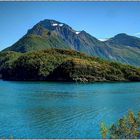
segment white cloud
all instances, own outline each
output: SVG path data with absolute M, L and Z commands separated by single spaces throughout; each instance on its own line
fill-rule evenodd
M 140 35 L 140 32 L 138 32 L 133 35 Z

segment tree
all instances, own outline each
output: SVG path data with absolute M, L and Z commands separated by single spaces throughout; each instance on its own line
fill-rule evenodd
M 131 110 L 127 115 L 118 120 L 119 121 L 115 124 L 112 124 L 110 128 L 108 128 L 104 125 L 103 124 L 102 122 L 101 127 L 101 133 L 103 138 L 107 138 L 108 135 L 110 137 L 108 138 L 115 139 L 133 139 L 140 138 L 140 111 L 136 116 Z
M 104 139 L 107 138 L 108 133 L 108 129 L 104 123 L 101 123 L 101 132 L 102 136 Z

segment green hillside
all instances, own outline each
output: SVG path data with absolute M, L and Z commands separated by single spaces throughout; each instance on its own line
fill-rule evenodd
M 127 65 L 120 64 L 118 63 L 105 61 L 99 58 L 86 56 L 87 55 L 72 50 L 52 49 L 46 49 L 48 50 L 43 50 L 24 53 L 8 52 L 4 52 L 0 53 L 0 72 L 4 80 L 35 80 L 56 81 L 74 81 L 85 82 L 106 81 L 140 81 L 140 69 Z
M 114 44 L 119 45 L 129 46 L 135 48 L 140 48 L 140 38 L 133 36 L 128 35 L 124 33 L 120 33 L 122 34 L 119 34 L 115 36 L 114 37 L 109 39 L 107 42 L 110 43 Z
M 13 51 L 25 53 L 26 52 L 38 50 L 42 50 L 50 48 L 65 49 L 73 50 L 81 52 L 91 56 L 96 56 L 104 59 L 122 63 L 136 66 L 140 66 L 140 38 L 134 37 L 123 33 L 115 36 L 106 41 L 101 41 L 84 31 L 76 31 L 66 24 L 53 20 L 47 20 L 49 19 L 38 22 L 33 28 L 32 28 L 19 40 L 11 46 L 3 50 L 4 51 Z
M 16 43 L 11 47 L 5 49 L 4 51 L 14 51 L 23 53 L 35 50 L 41 50 L 49 48 L 59 48 L 64 49 L 68 48 L 68 47 L 61 38 L 55 35 L 49 36 L 48 34 L 48 37 L 42 37 L 38 35 L 27 35 L 29 36 L 24 36 L 21 40 Z

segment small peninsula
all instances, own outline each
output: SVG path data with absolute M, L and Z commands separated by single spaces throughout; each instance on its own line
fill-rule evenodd
M 73 50 L 55 49 L 47 49 L 45 50 L 35 51 L 24 53 L 15 52 L 11 51 L 3 52 L 0 53 L 0 72 L 3 80 L 9 80 L 30 81 L 57 81 L 78 82 L 98 82 L 119 81 L 140 81 L 140 69 L 133 66 L 128 65 L 115 62 L 112 62 L 101 59 L 102 58 L 88 56 L 82 53 Z

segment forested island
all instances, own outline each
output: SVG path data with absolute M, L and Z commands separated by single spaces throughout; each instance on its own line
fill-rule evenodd
M 140 81 L 140 69 L 133 66 L 123 64 L 115 62 L 106 61 L 102 59 L 101 58 L 88 56 L 82 53 L 73 50 L 55 49 L 47 49 L 45 50 L 35 51 L 24 53 L 15 52 L 11 51 L 1 52 L 0 55 L 0 68 L 1 78 L 5 80 L 14 80 L 29 81 L 27 80 L 34 81 L 58 81 L 79 82 L 98 82 L 119 81 Z

